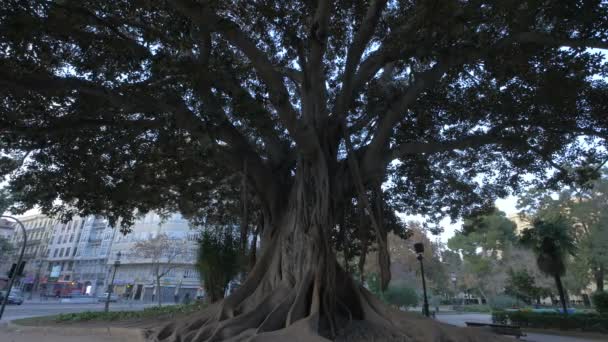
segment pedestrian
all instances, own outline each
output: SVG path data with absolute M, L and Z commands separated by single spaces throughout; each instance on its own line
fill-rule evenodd
M 186 293 L 183 300 L 183 304 L 189 304 L 190 302 L 190 293 Z

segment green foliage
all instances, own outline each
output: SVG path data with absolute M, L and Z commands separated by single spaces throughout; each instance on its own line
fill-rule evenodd
M 491 312 L 491 307 L 487 305 L 479 304 L 476 304 L 472 305 L 468 305 L 458 306 L 456 311 L 467 312 L 483 313 L 487 313 Z
M 459 273 L 462 277 L 461 285 L 467 289 L 473 289 L 477 291 L 488 300 L 497 295 L 503 288 L 506 269 L 505 264 L 507 260 L 503 256 L 507 255 L 513 244 L 517 242 L 515 233 L 516 225 L 510 220 L 506 218 L 503 212 L 493 210 L 488 213 L 469 217 L 465 220 L 462 230 L 456 232 L 454 236 L 448 240 L 448 246 L 452 251 L 463 253 L 463 266 Z
M 388 289 L 384 292 L 384 297 L 388 303 L 401 307 L 416 306 L 419 299 L 415 289 L 404 285 L 389 285 Z
M 518 306 L 518 300 L 515 298 L 508 295 L 502 294 L 504 295 L 498 295 L 494 297 L 489 301 L 489 305 L 492 309 L 493 310 L 499 310 L 508 308 L 512 308 Z
M 203 231 L 199 242 L 196 266 L 204 282 L 206 294 L 211 302 L 215 302 L 223 297 L 229 283 L 237 274 L 240 269 L 240 244 L 236 230 L 232 227 L 219 227 L 216 229 Z
M 368 290 L 373 294 L 380 298 L 384 300 L 384 295 L 381 289 L 381 283 L 380 276 L 376 273 L 370 273 L 365 279 Z
M 536 286 L 534 278 L 526 269 L 522 269 L 518 270 L 509 270 L 508 274 L 509 276 L 505 289 L 505 294 L 515 297 L 530 305 L 537 298 L 547 294 L 547 290 L 543 288 Z
M 70 322 L 95 321 L 115 321 L 133 319 L 140 319 L 155 318 L 167 316 L 169 318 L 175 315 L 193 313 L 201 310 L 205 308 L 206 304 L 199 302 L 194 302 L 189 304 L 158 306 L 150 307 L 140 311 L 121 311 L 99 312 L 89 312 L 61 314 L 55 317 L 55 322 Z
M 537 257 L 536 261 L 540 270 L 546 274 L 554 277 L 562 305 L 564 309 L 564 316 L 567 312 L 566 307 L 566 297 L 563 288 L 561 278 L 566 273 L 566 259 L 568 255 L 574 255 L 576 249 L 575 240 L 571 233 L 572 224 L 563 215 L 558 215 L 548 219 L 536 218 L 533 223 L 533 227 L 524 230 L 520 241 L 523 245 L 528 247 L 533 250 Z
M 592 298 L 592 302 L 597 312 L 603 315 L 604 315 L 608 316 L 608 292 L 604 291 L 598 291 L 593 294 Z
M 499 324 L 507 324 L 516 325 L 525 328 L 555 329 L 564 330 L 573 330 L 608 333 L 608 316 L 589 313 L 576 313 L 565 316 L 557 312 L 553 313 L 545 312 L 517 311 L 492 311 L 492 322 Z

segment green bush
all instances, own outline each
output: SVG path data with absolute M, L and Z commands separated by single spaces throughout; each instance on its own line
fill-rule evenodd
M 170 316 L 181 313 L 185 314 L 198 311 L 204 308 L 206 306 L 198 302 L 195 302 L 190 304 L 176 305 L 171 305 L 158 307 L 158 306 L 147 308 L 141 311 L 122 311 L 100 312 L 87 312 L 75 313 L 61 314 L 56 317 L 54 321 L 61 322 L 73 322 L 90 321 L 94 320 L 99 321 L 111 321 L 131 319 L 152 318 L 166 315 Z
M 594 293 L 592 297 L 592 301 L 596 310 L 599 314 L 606 315 L 608 315 L 608 292 L 603 291 L 599 291 L 595 293 Z
M 479 304 L 475 304 L 473 305 L 469 305 L 459 306 L 460 310 L 458 311 L 469 312 L 487 313 L 491 312 L 491 308 L 487 305 Z
M 384 294 L 384 297 L 388 303 L 401 307 L 415 306 L 418 304 L 418 296 L 416 292 L 413 288 L 405 286 L 390 286 Z
M 501 324 L 509 324 L 527 328 L 571 330 L 606 333 L 608 332 L 608 316 L 601 315 L 593 313 L 580 313 L 570 314 L 566 316 L 557 312 L 542 312 L 519 311 L 502 311 L 498 310 L 492 312 L 492 319 L 494 323 Z

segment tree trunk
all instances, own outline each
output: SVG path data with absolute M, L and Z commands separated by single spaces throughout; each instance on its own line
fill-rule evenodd
M 555 274 L 554 277 L 558 291 L 560 298 L 560 299 L 564 313 L 564 315 L 567 315 L 567 303 L 564 289 L 562 283 L 561 278 L 559 274 Z
M 443 325 L 417 315 L 398 312 L 383 304 L 364 288 L 356 284 L 338 263 L 330 243 L 329 234 L 335 223 L 332 214 L 332 202 L 328 170 L 322 159 L 313 163 L 299 162 L 296 179 L 282 209 L 271 213 L 270 217 L 265 217 L 260 256 L 245 282 L 232 294 L 191 318 L 177 322 L 173 322 L 158 330 L 149 331 L 148 339 L 152 341 L 175 342 L 200 341 L 327 341 L 327 338 L 350 341 L 471 341 L 502 340 L 480 335 L 479 339 L 473 338 L 471 332 Z M 360 329 L 368 329 L 368 333 L 360 333 Z
M 594 273 L 595 283 L 596 281 L 596 287 L 597 287 L 596 291 L 604 291 L 604 266 L 602 265 L 600 265 L 596 270 Z

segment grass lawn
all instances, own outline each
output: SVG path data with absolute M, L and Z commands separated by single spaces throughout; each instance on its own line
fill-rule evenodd
M 19 325 L 34 326 L 39 326 L 77 322 L 108 322 L 123 321 L 146 320 L 154 320 L 160 318 L 170 318 L 179 315 L 187 315 L 204 309 L 208 304 L 196 302 L 190 304 L 159 306 L 146 308 L 139 311 L 123 311 L 101 312 L 94 312 L 90 311 L 77 313 L 71 313 L 48 316 L 36 317 L 15 320 L 14 323 Z

